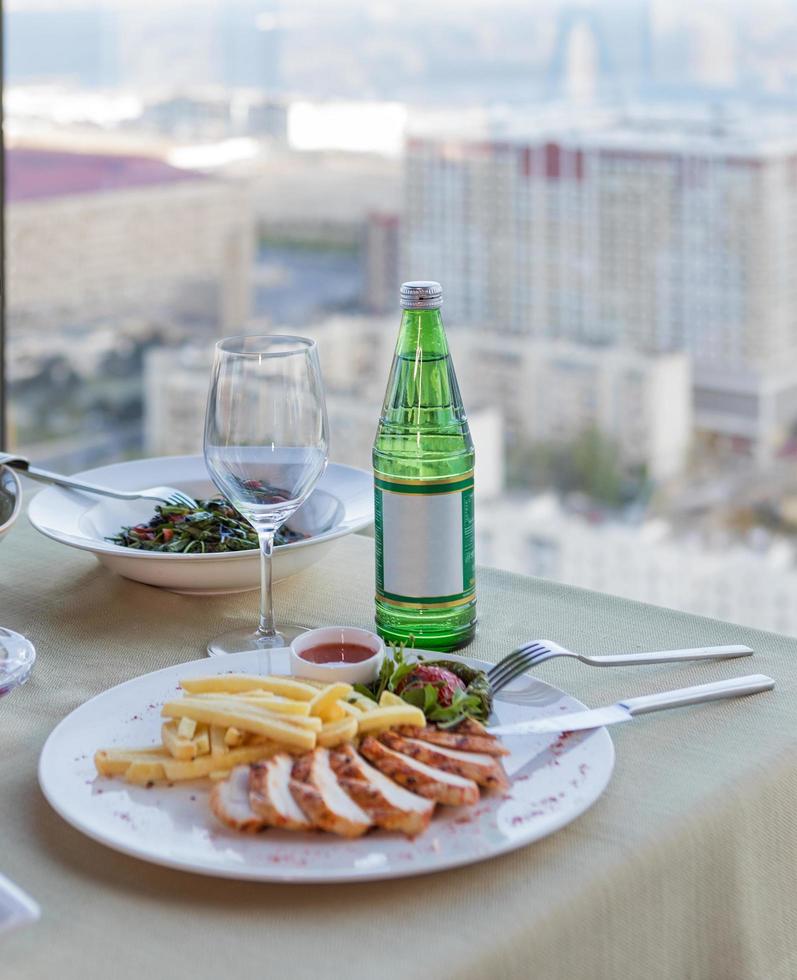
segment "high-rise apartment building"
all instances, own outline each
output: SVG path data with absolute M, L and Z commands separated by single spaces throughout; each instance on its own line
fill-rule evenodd
M 575 119 L 549 116 L 530 124 L 513 122 L 499 138 L 489 125 L 480 134 L 415 136 L 408 142 L 403 276 L 440 279 L 446 288 L 446 323 L 473 325 L 503 334 L 572 341 L 593 346 L 624 346 L 649 354 L 685 350 L 692 358 L 695 429 L 723 437 L 766 461 L 786 439 L 797 417 L 797 280 L 793 272 L 797 239 L 797 141 L 783 119 L 760 118 L 731 122 L 707 119 L 636 121 L 608 113 Z

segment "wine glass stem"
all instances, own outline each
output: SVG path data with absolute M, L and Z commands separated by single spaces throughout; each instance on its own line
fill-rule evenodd
M 272 599 L 272 558 L 275 530 L 258 530 L 258 535 L 260 546 L 261 581 L 260 600 L 260 611 L 258 632 L 265 636 L 274 636 L 276 632 L 274 623 Z

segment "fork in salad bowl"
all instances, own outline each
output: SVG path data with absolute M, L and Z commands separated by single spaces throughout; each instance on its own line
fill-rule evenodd
M 187 494 L 174 487 L 166 486 L 158 486 L 137 490 L 124 490 L 101 486 L 82 480 L 58 474 L 32 466 L 25 457 L 0 452 L 0 465 L 8 466 L 39 482 L 107 497 L 124 500 L 148 499 L 174 506 L 197 507 L 196 501 Z
M 532 640 L 514 650 L 495 665 L 487 674 L 490 687 L 494 693 L 504 688 L 521 675 L 549 660 L 558 657 L 569 657 L 591 666 L 599 667 L 626 666 L 684 662 L 691 661 L 715 661 L 753 655 L 753 649 L 742 645 L 730 645 L 611 655 L 589 656 L 571 651 L 549 640 Z M 506 692 L 504 697 L 511 700 L 527 692 Z

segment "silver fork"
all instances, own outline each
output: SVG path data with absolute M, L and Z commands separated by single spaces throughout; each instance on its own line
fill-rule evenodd
M 736 645 L 693 648 L 650 652 L 646 653 L 592 656 L 578 654 L 548 640 L 535 640 L 518 648 L 504 658 L 486 673 L 493 692 L 502 689 L 518 676 L 554 657 L 571 657 L 591 666 L 601 667 L 655 664 L 705 660 L 712 661 L 752 655 L 753 651 L 750 647 Z
M 196 507 L 196 501 L 184 492 L 170 486 L 159 486 L 137 490 L 123 490 L 101 486 L 67 476 L 57 474 L 31 466 L 25 457 L 0 452 L 0 465 L 7 465 L 39 482 L 65 487 L 93 494 L 124 500 L 149 499 L 175 506 Z

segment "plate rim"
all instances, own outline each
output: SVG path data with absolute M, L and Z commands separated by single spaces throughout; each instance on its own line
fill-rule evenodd
M 54 502 L 67 491 L 57 486 L 51 486 L 35 493 L 28 504 L 27 517 L 30 524 L 42 535 L 61 544 L 98 555 L 116 558 L 143 560 L 196 562 L 243 561 L 259 560 L 259 549 L 217 554 L 179 554 L 144 551 L 128 548 L 95 538 L 81 538 L 45 525 L 38 511 L 52 500 Z M 325 542 L 330 542 L 363 529 L 373 522 L 373 511 L 363 516 L 344 521 L 336 527 L 310 538 L 275 546 L 275 553 L 309 547 Z M 98 471 L 131 463 L 174 462 L 187 461 L 204 463 L 204 458 L 199 454 L 164 457 L 144 457 L 81 471 L 72 475 L 76 477 L 93 477 Z M 331 471 L 347 471 L 371 481 L 371 476 L 365 470 L 342 463 L 328 462 L 324 476 Z
M 616 761 L 615 746 L 605 725 L 594 730 L 607 754 L 607 766 L 605 774 L 587 802 L 573 811 L 557 815 L 545 823 L 539 832 L 521 840 L 508 839 L 487 854 L 460 854 L 453 851 L 450 858 L 432 867 L 376 869 L 356 873 L 350 870 L 319 875 L 298 873 L 286 869 L 250 868 L 229 869 L 218 866 L 199 866 L 165 856 L 154 856 L 142 847 L 110 839 L 86 825 L 79 815 L 67 814 L 66 810 L 48 789 L 44 771 L 46 756 L 56 742 L 59 731 L 78 713 L 110 692 L 133 686 L 143 678 L 151 678 L 191 664 L 225 663 L 229 658 L 219 658 L 216 662 L 204 657 L 147 672 L 98 693 L 73 709 L 50 732 L 40 752 L 37 768 L 37 780 L 43 796 L 61 819 L 88 838 L 110 849 L 155 866 L 208 877 L 268 884 L 325 884 L 351 884 L 416 877 L 443 872 L 484 862 L 530 845 L 554 833 L 581 817 L 600 799 L 611 781 Z M 489 668 L 494 664 L 474 657 L 446 654 L 449 658 Z M 586 711 L 587 706 L 565 691 L 535 677 L 538 683 L 573 700 Z M 236 658 L 250 655 L 252 650 L 227 656 Z M 418 649 L 418 653 L 432 653 Z

